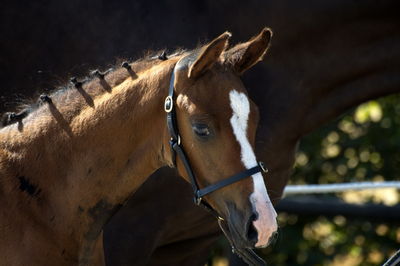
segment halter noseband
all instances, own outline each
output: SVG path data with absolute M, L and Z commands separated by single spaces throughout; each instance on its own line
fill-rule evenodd
M 189 177 L 194 194 L 194 201 L 196 205 L 201 206 L 210 211 L 218 218 L 222 219 L 216 211 L 206 202 L 202 200 L 204 196 L 226 186 L 230 185 L 259 172 L 266 172 L 268 171 L 262 162 L 260 162 L 255 166 L 230 177 L 208 186 L 200 189 L 188 159 L 181 145 L 181 139 L 179 133 L 174 105 L 174 86 L 176 65 L 171 76 L 168 95 L 165 100 L 164 109 L 167 114 L 167 125 L 170 136 L 170 144 L 173 164 L 176 165 L 176 155 L 179 156 Z

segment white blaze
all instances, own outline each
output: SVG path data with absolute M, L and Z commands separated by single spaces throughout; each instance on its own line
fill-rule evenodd
M 266 187 L 261 173 L 257 173 L 252 176 L 254 187 L 253 193 L 250 196 L 250 200 L 253 206 L 254 210 L 256 210 L 258 214 L 258 219 L 252 223 L 258 232 L 258 242 L 256 243 L 256 247 L 262 247 L 268 244 L 269 239 L 273 232 L 277 231 L 277 224 L 276 219 L 277 215 L 275 210 L 272 205 L 266 190 Z M 257 165 L 257 161 L 253 150 L 247 137 L 247 133 L 248 119 L 250 111 L 250 106 L 249 101 L 246 95 L 235 90 L 232 90 L 229 95 L 230 97 L 230 104 L 233 112 L 232 118 L 230 120 L 234 134 L 241 147 L 241 160 L 247 169 L 251 168 Z

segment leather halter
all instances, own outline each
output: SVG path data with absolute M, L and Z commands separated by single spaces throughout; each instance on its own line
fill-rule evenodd
M 174 89 L 176 65 L 171 76 L 168 95 L 165 100 L 164 109 L 167 114 L 167 126 L 169 131 L 170 137 L 169 143 L 171 148 L 172 158 L 173 163 L 176 167 L 176 155 L 179 156 L 189 177 L 194 194 L 194 201 L 196 205 L 201 206 L 210 211 L 219 219 L 223 220 L 219 214 L 206 202 L 203 199 L 204 196 L 224 187 L 230 185 L 255 174 L 259 172 L 267 172 L 267 170 L 262 162 L 260 162 L 255 166 L 223 180 L 200 189 L 187 156 L 182 147 L 179 133 L 174 105 Z

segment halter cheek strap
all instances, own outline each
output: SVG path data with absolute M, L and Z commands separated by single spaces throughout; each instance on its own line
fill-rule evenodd
M 194 194 L 194 201 L 196 205 L 201 206 L 207 210 L 217 218 L 220 226 L 232 246 L 232 250 L 236 252 L 244 261 L 250 265 L 262 266 L 266 265 L 265 261 L 260 258 L 255 252 L 248 248 L 235 248 L 227 224 L 217 211 L 212 208 L 207 202 L 203 200 L 204 196 L 224 187 L 230 185 L 255 174 L 262 171 L 264 172 L 268 172 L 263 163 L 259 162 L 256 166 L 245 170 L 235 175 L 208 186 L 201 189 L 199 187 L 187 156 L 181 144 L 181 139 L 178 128 L 176 114 L 174 106 L 174 88 L 176 65 L 171 76 L 168 95 L 165 100 L 164 109 L 167 114 L 167 125 L 170 136 L 169 142 L 171 150 L 172 162 L 176 167 L 176 155 L 180 158 L 188 175 Z
M 181 145 L 181 139 L 177 125 L 176 112 L 174 106 L 174 89 L 176 67 L 175 67 L 171 76 L 168 94 L 165 100 L 164 109 L 167 114 L 167 125 L 170 136 L 169 145 L 170 143 L 173 164 L 176 165 L 176 155 L 180 158 L 188 175 L 194 194 L 194 201 L 196 205 L 200 205 L 213 212 L 217 217 L 221 219 L 215 210 L 212 209 L 210 205 L 203 200 L 204 196 L 224 187 L 230 185 L 255 174 L 259 172 L 266 172 L 268 171 L 261 162 L 257 165 L 249 169 L 247 169 L 235 175 L 200 189 L 187 156 Z

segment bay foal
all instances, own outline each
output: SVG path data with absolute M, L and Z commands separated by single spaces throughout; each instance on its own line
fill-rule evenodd
M 0 253 L 3 265 L 104 265 L 102 250 L 102 229 L 112 215 L 145 180 L 155 170 L 166 165 L 175 165 L 169 147 L 169 136 L 163 107 L 172 73 L 174 72 L 175 106 L 181 140 L 201 188 L 258 165 L 253 150 L 258 114 L 257 107 L 248 97 L 239 75 L 261 60 L 268 48 L 271 35 L 270 30 L 264 29 L 261 33 L 249 41 L 226 50 L 230 34 L 226 32 L 208 44 L 190 52 L 183 52 L 169 58 L 150 59 L 128 64 L 105 75 L 95 71 L 96 78 L 82 84 L 73 78 L 73 86 L 56 92 L 49 96 L 42 94 L 40 104 L 21 113 L 19 117 L 10 115 L 6 120 L 8 124 L 0 130 Z M 237 247 L 251 248 L 266 246 L 277 228 L 275 211 L 270 203 L 261 172 L 205 196 L 205 200 L 228 223 L 232 239 Z M 182 161 L 177 158 L 177 169 L 181 176 L 188 180 Z

